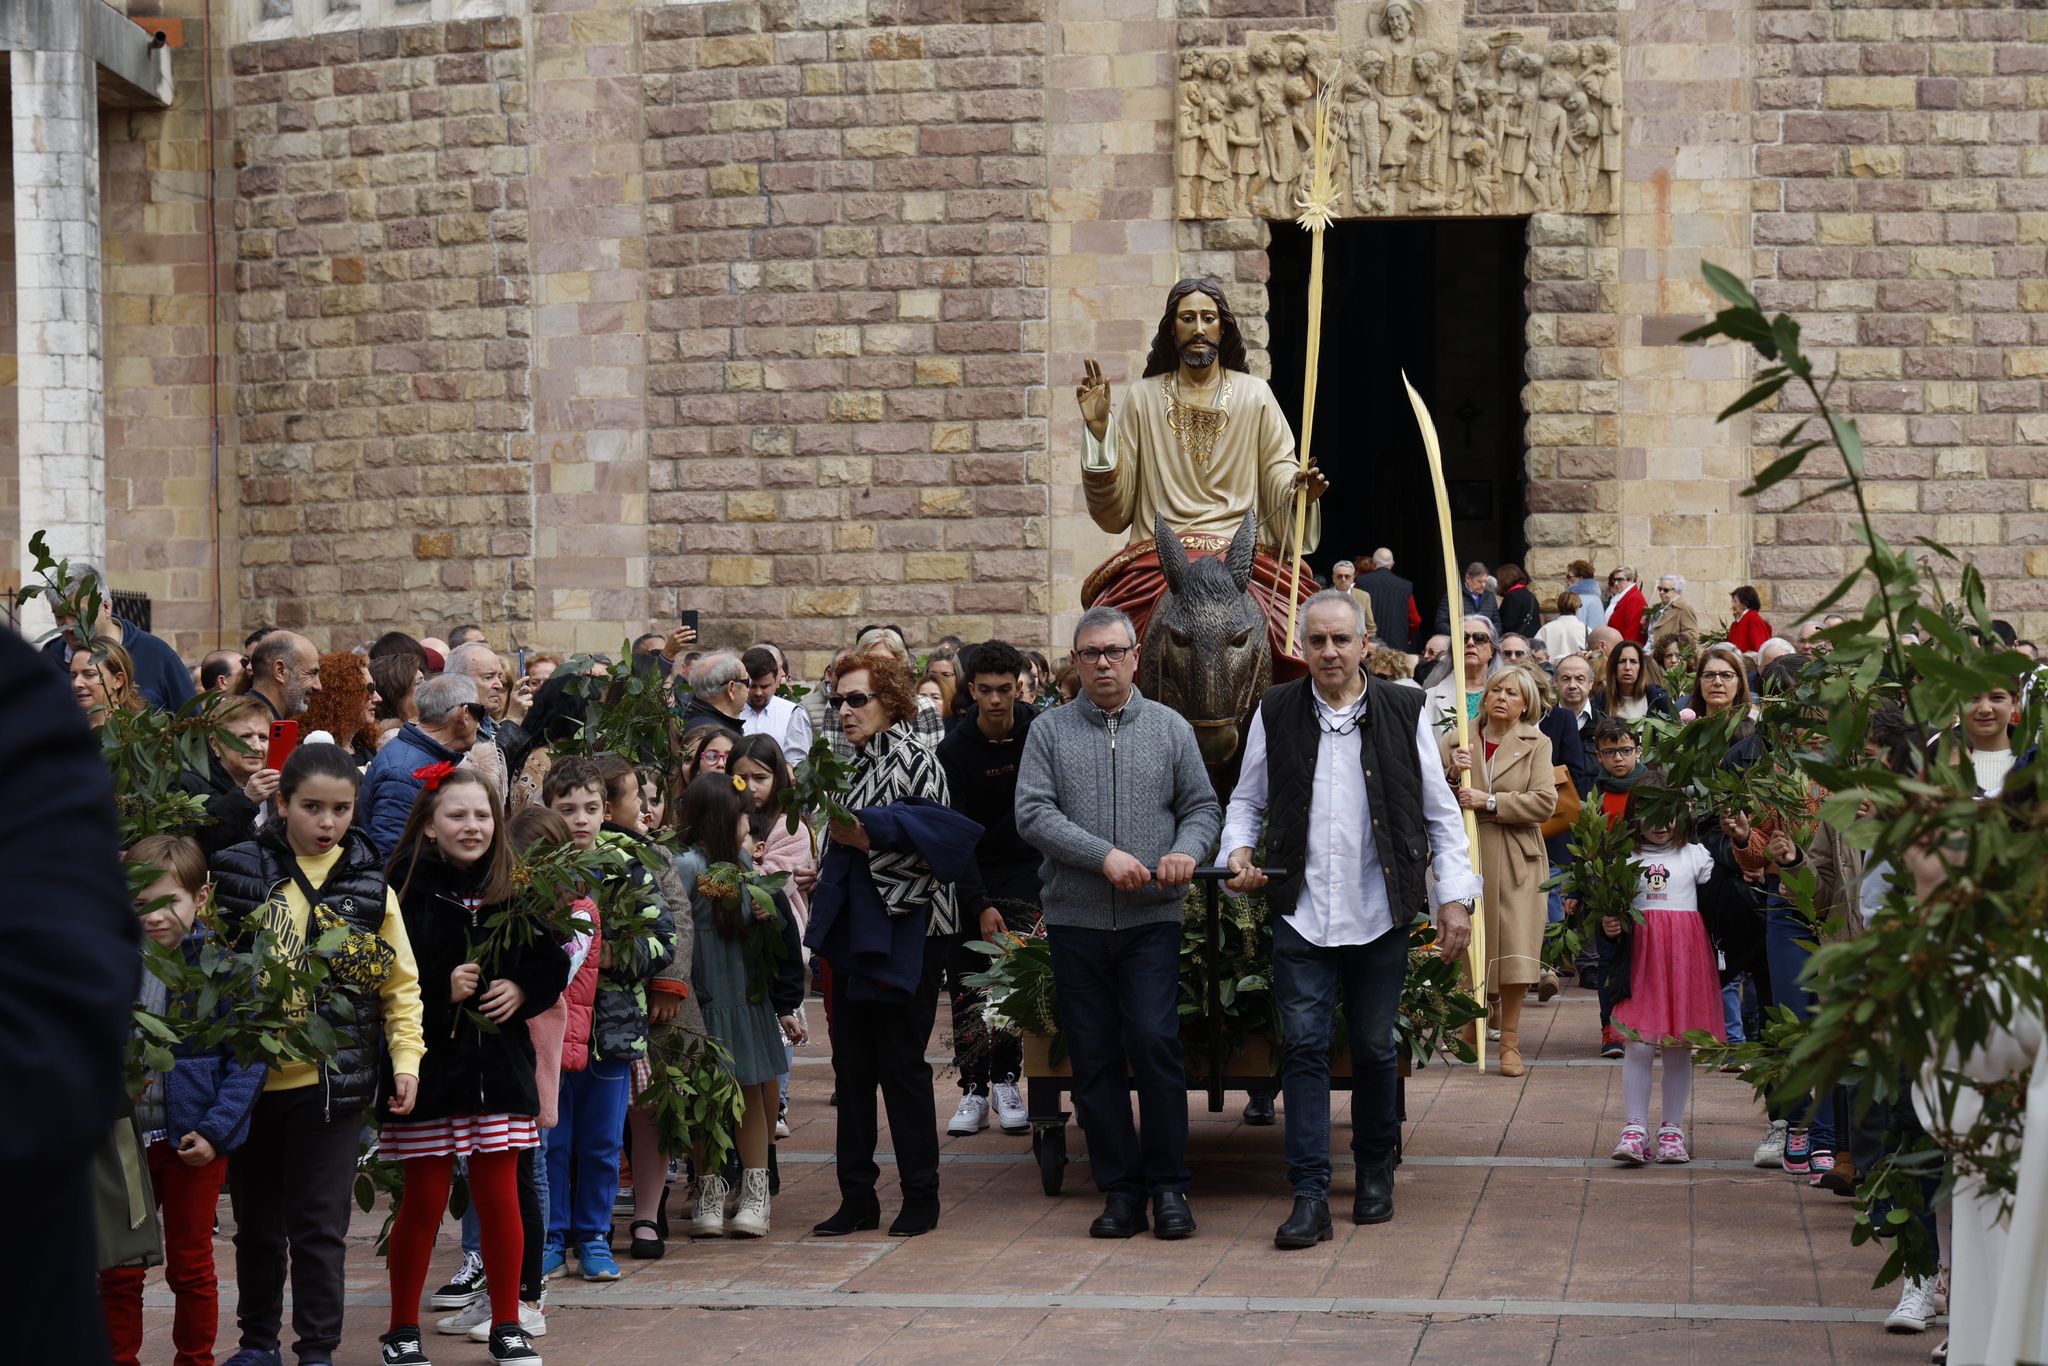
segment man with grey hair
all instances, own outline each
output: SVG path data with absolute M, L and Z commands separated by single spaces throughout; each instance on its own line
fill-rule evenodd
M 690 696 L 681 713 L 682 728 L 686 731 L 702 724 L 719 725 L 737 739 L 744 735 L 741 715 L 746 706 L 747 680 L 746 670 L 739 655 L 730 650 L 717 650 L 702 656 L 689 671 Z
M 459 765 L 475 743 L 488 712 L 479 699 L 474 679 L 444 671 L 420 684 L 414 696 L 419 718 L 408 722 L 379 751 L 365 773 L 358 804 L 369 837 L 381 856 L 388 858 L 394 852 L 424 780 L 419 771 L 436 764 Z
M 1375 635 L 1391 647 L 1406 652 L 1411 651 L 1421 625 L 1421 619 L 1413 598 L 1413 584 L 1394 572 L 1394 556 L 1390 549 L 1382 547 L 1373 551 L 1371 568 L 1358 579 L 1358 589 L 1372 605 L 1370 621 Z
M 1768 666 L 1777 659 L 1799 653 L 1796 646 L 1780 637 L 1769 638 L 1759 646 L 1756 657 L 1759 671 Z
M 1650 643 L 1650 652 L 1653 657 L 1660 651 L 1664 642 L 1675 637 L 1694 643 L 1700 638 L 1695 610 L 1685 599 L 1686 580 L 1679 574 L 1664 574 L 1657 581 L 1658 603 L 1650 608 L 1645 617 L 1645 624 Z
M 1377 635 L 1374 606 L 1371 597 L 1363 590 L 1357 587 L 1357 575 L 1356 566 L 1352 560 L 1340 560 L 1333 565 L 1331 571 L 1331 588 L 1348 593 L 1357 604 L 1364 617 L 1364 630 L 1366 638 L 1370 639 Z
M 1444 782 L 1437 743 L 1417 692 L 1366 675 L 1363 623 L 1348 595 L 1333 589 L 1313 595 L 1303 608 L 1303 651 L 1312 675 L 1267 690 L 1249 725 L 1242 769 L 1222 836 L 1235 893 L 1266 888 L 1273 932 L 1274 996 L 1281 1019 L 1288 1175 L 1295 1196 L 1293 1211 L 1274 1237 L 1282 1249 L 1306 1249 L 1329 1239 L 1331 1019 L 1342 1005 L 1352 1062 L 1352 1143 L 1357 1175 L 1352 1221 L 1363 1225 L 1388 1221 L 1393 1213 L 1392 1155 L 1398 1138 L 1398 1066 L 1393 1027 L 1408 968 L 1409 924 L 1433 905 L 1442 951 L 1455 960 L 1469 940 L 1471 903 L 1479 892 L 1459 807 Z M 1271 886 L 1255 860 L 1263 820 L 1267 862 L 1286 872 Z
M 100 598 L 98 617 L 88 628 L 52 600 L 59 633 L 43 644 L 42 650 L 62 671 L 67 670 L 74 649 L 89 644 L 92 636 L 104 636 L 121 643 L 135 663 L 136 676 L 130 683 L 155 708 L 174 711 L 194 695 L 195 688 L 191 673 L 171 646 L 136 623 L 115 616 L 111 591 L 103 572 L 89 562 L 67 561 L 67 571 L 74 584 L 82 587 L 87 579 L 95 581 Z
M 1489 572 L 1486 565 L 1478 561 L 1467 563 L 1463 573 L 1461 590 L 1463 594 L 1462 617 L 1468 623 L 1476 616 L 1487 618 L 1493 625 L 1497 636 L 1500 610 L 1496 592 L 1488 586 Z M 1450 603 L 1447 599 L 1440 603 L 1435 624 L 1436 633 L 1449 634 Z
M 269 706 L 274 719 L 294 719 L 306 711 L 312 695 L 322 690 L 320 655 L 309 639 L 288 630 L 274 630 L 262 637 L 250 654 L 248 694 L 259 698 Z
M 1146 1196 L 1155 1237 L 1174 1240 L 1192 1235 L 1196 1226 L 1186 1198 L 1187 1083 L 1179 1034 L 1179 968 L 1183 897 L 1197 865 L 1213 850 L 1221 815 L 1192 727 L 1180 715 L 1135 688 L 1140 648 L 1131 619 L 1113 608 L 1096 607 L 1082 614 L 1073 638 L 1073 659 L 1081 671 L 1082 695 L 1041 715 L 1029 728 L 1017 778 L 1016 817 L 1019 835 L 1042 853 L 1043 911 L 1078 1112 L 1088 1139 L 1091 1169 L 1107 1205 L 1089 1232 L 1099 1238 L 1129 1238 L 1147 1227 Z M 1143 1133 L 1132 1126 L 1129 1093 L 1135 1083 Z

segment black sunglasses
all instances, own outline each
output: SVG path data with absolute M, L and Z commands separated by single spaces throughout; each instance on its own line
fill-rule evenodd
M 490 714 L 488 709 L 482 703 L 472 703 L 464 704 L 464 708 L 477 722 L 482 723 L 488 720 Z
M 838 694 L 827 694 L 825 701 L 828 709 L 836 711 L 842 707 L 849 706 L 857 710 L 863 708 L 876 698 L 875 694 L 859 691 Z

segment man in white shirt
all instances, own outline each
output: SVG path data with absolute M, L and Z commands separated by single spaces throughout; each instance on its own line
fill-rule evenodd
M 1433 901 L 1443 951 L 1455 958 L 1469 943 L 1471 903 L 1482 887 L 1473 871 L 1461 813 L 1441 775 L 1441 760 L 1418 693 L 1363 674 L 1363 618 L 1348 595 L 1329 589 L 1310 598 L 1303 611 L 1303 645 L 1312 676 L 1268 690 L 1249 728 L 1243 765 L 1221 837 L 1238 893 L 1266 886 L 1274 933 L 1274 988 L 1282 1023 L 1286 1150 L 1295 1206 L 1274 1238 L 1280 1248 L 1307 1248 L 1330 1238 L 1329 1025 L 1341 1001 L 1347 1025 L 1353 1076 L 1352 1146 L 1358 1170 L 1353 1222 L 1378 1224 L 1392 1218 L 1392 1152 L 1398 1136 L 1394 1019 L 1407 974 L 1410 923 Z M 1287 872 L 1270 884 L 1253 859 L 1264 815 L 1268 863 Z
M 781 662 L 770 648 L 757 645 L 747 650 L 741 660 L 748 679 L 746 701 L 739 718 L 745 735 L 766 734 L 775 739 L 792 768 L 809 754 L 813 733 L 809 716 L 799 704 L 775 694 L 783 673 Z

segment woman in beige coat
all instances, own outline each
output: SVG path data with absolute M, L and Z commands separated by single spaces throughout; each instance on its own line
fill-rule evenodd
M 1549 871 L 1540 826 L 1555 811 L 1557 796 L 1550 741 L 1534 724 L 1540 712 L 1540 687 L 1526 667 L 1506 668 L 1489 681 L 1481 700 L 1479 744 L 1469 749 L 1457 747 L 1454 734 L 1443 741 L 1447 776 L 1455 787 L 1469 769 L 1471 784 L 1458 790 L 1459 802 L 1477 818 L 1479 865 L 1484 884 L 1483 908 L 1487 959 L 1485 989 L 1490 1005 L 1497 997 L 1500 1040 L 1497 1069 L 1502 1076 L 1521 1076 L 1525 1070 L 1519 1047 L 1519 1020 L 1527 986 L 1539 980 L 1547 907 L 1542 885 Z

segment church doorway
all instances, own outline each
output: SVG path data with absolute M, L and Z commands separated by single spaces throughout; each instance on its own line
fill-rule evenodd
M 1365 561 L 1378 546 L 1393 550 L 1397 572 L 1413 582 L 1426 633 L 1444 593 L 1443 558 L 1426 455 L 1399 376 L 1404 368 L 1433 413 L 1442 447 L 1458 560 L 1526 564 L 1526 482 L 1523 407 L 1527 316 L 1524 301 L 1525 219 L 1345 220 L 1328 229 L 1314 456 L 1333 485 L 1323 501 L 1321 546 L 1307 561 L 1324 582 L 1337 559 Z M 1310 235 L 1288 222 L 1271 226 L 1268 343 L 1275 395 L 1299 436 L 1305 356 Z

